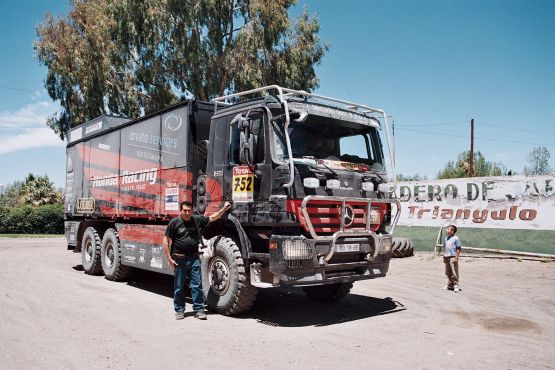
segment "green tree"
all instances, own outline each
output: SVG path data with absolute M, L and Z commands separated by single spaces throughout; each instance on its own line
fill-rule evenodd
M 60 203 L 62 198 L 61 193 L 54 188 L 53 183 L 49 180 L 48 176 L 36 176 L 32 174 L 29 174 L 20 187 L 18 197 L 18 203 L 21 205 L 26 205 L 39 206 L 49 204 L 56 204 Z
M 460 178 L 469 177 L 470 171 L 470 151 L 465 151 L 459 154 L 456 161 L 448 161 L 444 169 L 439 172 L 437 176 L 438 179 Z M 474 173 L 476 177 L 493 176 L 501 176 L 507 174 L 507 171 L 504 165 L 500 163 L 487 161 L 481 152 L 479 151 L 474 153 Z
M 18 181 L 13 182 L 15 183 L 10 184 L 2 195 L 0 195 L 0 208 L 7 208 L 5 209 L 16 207 L 19 205 L 19 196 L 22 186 L 22 182 Z
M 523 171 L 526 176 L 537 175 L 545 175 L 549 174 L 552 170 L 549 164 L 550 154 L 549 150 L 546 147 L 540 146 L 534 148 L 528 156 L 527 161 L 528 165 L 524 167 Z
M 272 84 L 278 84 L 297 89 L 312 90 L 319 84 L 314 68 L 321 60 L 327 48 L 318 38 L 319 26 L 317 18 L 309 15 L 306 9 L 293 23 L 287 13 L 296 0 L 110 0 L 72 0 L 73 8 L 65 18 L 56 19 L 50 15 L 37 28 L 37 39 L 34 46 L 37 58 L 48 70 L 45 85 L 50 97 L 61 104 L 61 111 L 48 119 L 47 124 L 63 139 L 70 128 L 104 113 L 118 114 L 133 117 L 160 109 L 192 95 L 202 100 L 207 100 L 217 95 Z

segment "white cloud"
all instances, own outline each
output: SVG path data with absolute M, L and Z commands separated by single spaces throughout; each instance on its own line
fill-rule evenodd
M 28 104 L 21 108 L 13 111 L 4 111 L 0 112 L 0 143 L 0 154 L 4 154 L 16 151 L 34 148 L 59 146 L 63 146 L 64 142 L 60 140 L 53 130 L 46 126 L 47 117 L 52 114 L 58 109 L 57 105 L 51 102 L 42 101 L 38 101 L 34 103 Z
M 22 129 L 23 133 L 9 136 L 0 136 L 0 142 L 3 142 L 0 146 L 0 155 L 20 150 L 44 147 L 60 147 L 65 146 L 65 142 L 60 140 L 60 138 L 48 127 L 41 127 L 37 128 L 28 129 L 30 128 Z
M 24 107 L 14 111 L 4 111 L 0 112 L 0 128 L 21 128 L 40 127 L 44 127 L 46 123 L 47 117 L 53 114 L 60 108 L 52 102 L 38 101 L 36 103 L 28 104 L 24 106 Z

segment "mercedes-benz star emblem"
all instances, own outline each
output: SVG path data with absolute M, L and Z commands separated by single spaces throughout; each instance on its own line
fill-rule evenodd
M 354 220 L 354 211 L 352 207 L 353 206 L 347 205 L 345 207 L 345 212 L 343 216 L 344 224 L 346 226 L 350 226 L 353 224 Z

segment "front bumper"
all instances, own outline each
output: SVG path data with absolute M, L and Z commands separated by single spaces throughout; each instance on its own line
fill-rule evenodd
M 270 241 L 270 261 L 269 270 L 283 285 L 317 285 L 369 279 L 383 277 L 387 274 L 391 257 L 391 249 L 392 239 L 390 234 L 376 234 L 372 232 L 340 232 L 335 233 L 330 239 L 324 240 L 309 239 L 303 236 L 295 236 L 273 235 Z

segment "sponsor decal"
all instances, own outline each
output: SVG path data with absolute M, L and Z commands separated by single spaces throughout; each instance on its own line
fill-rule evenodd
M 370 169 L 367 165 L 348 162 L 337 161 L 331 160 L 317 159 L 316 162 L 317 165 L 328 167 L 332 169 L 342 170 L 346 170 L 362 172 L 366 172 Z
M 139 263 L 145 263 L 145 257 L 146 249 L 144 248 L 140 248 L 139 251 Z
M 223 176 L 223 170 L 215 170 L 214 173 L 214 177 L 219 177 Z
M 171 131 L 175 131 L 179 130 L 182 125 L 182 118 L 180 115 L 174 114 L 169 114 L 164 121 L 164 125 L 167 130 Z
M 370 118 L 363 115 L 326 106 L 322 106 L 314 104 L 290 104 L 290 106 L 295 106 L 307 111 L 310 114 L 325 116 L 347 121 L 355 122 L 366 125 L 370 126 L 379 127 L 377 122 Z
M 253 202 L 254 186 L 254 173 L 249 166 L 237 166 L 233 168 L 232 191 L 232 200 L 236 202 Z
M 168 211 L 178 211 L 179 209 L 179 189 L 180 188 L 177 187 L 173 188 L 166 188 L 165 191 L 165 210 Z
M 143 132 L 130 132 L 129 137 L 129 141 L 145 144 L 149 144 L 157 147 L 161 146 L 164 148 L 176 149 L 178 145 L 178 139 L 171 137 L 165 137 L 157 135 L 151 135 L 147 133 Z
M 110 145 L 101 143 L 99 143 L 98 146 L 98 148 L 102 150 L 109 151 L 110 149 Z
M 152 257 L 150 262 L 150 266 L 154 268 L 162 269 L 163 268 L 162 255 L 162 247 L 151 247 Z
M 77 205 L 76 209 L 78 213 L 90 213 L 94 212 L 95 208 L 95 199 L 93 198 L 78 198 L 77 201 Z
M 123 171 L 121 178 L 121 184 L 124 185 L 134 184 L 148 182 L 146 183 L 155 184 L 157 179 L 158 169 L 156 168 L 149 169 L 136 171 Z M 119 184 L 120 180 L 117 174 L 111 174 L 107 176 L 95 176 L 92 178 L 92 182 L 91 186 L 94 188 L 108 186 L 115 186 Z
M 93 124 L 91 124 L 85 128 L 85 135 L 98 131 L 102 129 L 103 123 L 104 122 L 100 121 Z

